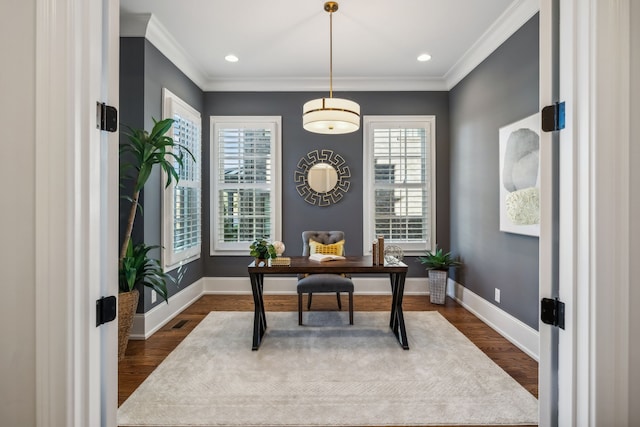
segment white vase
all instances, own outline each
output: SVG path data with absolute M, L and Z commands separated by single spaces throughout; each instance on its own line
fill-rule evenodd
M 434 304 L 444 304 L 445 302 L 448 273 L 446 270 L 429 270 L 428 275 L 429 288 L 430 296 L 430 302 Z

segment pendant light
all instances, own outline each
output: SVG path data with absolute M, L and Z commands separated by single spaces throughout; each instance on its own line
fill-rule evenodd
M 330 88 L 329 97 L 316 99 L 306 102 L 303 107 L 303 126 L 305 130 L 316 133 L 327 134 L 341 134 L 353 132 L 358 130 L 360 126 L 360 107 L 357 103 L 350 100 L 338 98 L 333 98 L 332 71 L 332 14 L 338 10 L 338 2 L 329 1 L 324 4 L 324 11 L 329 12 L 330 20 Z

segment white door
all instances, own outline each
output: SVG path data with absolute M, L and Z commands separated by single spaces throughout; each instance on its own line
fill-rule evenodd
M 102 213 L 100 226 L 101 280 L 100 287 L 101 295 L 118 295 L 117 259 L 119 235 L 119 122 L 117 132 L 101 132 L 99 157 L 100 161 L 100 209 Z M 119 109 L 119 0 L 102 0 L 102 26 L 100 70 L 96 70 L 99 77 L 98 82 L 100 86 L 99 99 L 109 105 Z M 118 385 L 118 335 L 117 320 L 100 326 L 101 332 L 100 350 L 101 360 L 100 366 L 101 378 L 91 386 L 99 389 L 101 397 L 100 403 L 101 427 L 117 427 Z
M 557 165 L 558 191 L 558 250 L 555 254 L 549 231 L 540 246 L 540 297 L 559 297 L 565 304 L 565 330 L 558 330 L 540 324 L 540 426 L 623 426 L 634 425 L 630 418 L 629 367 L 630 255 L 630 160 L 631 156 L 629 107 L 630 71 L 630 0 L 562 0 L 554 10 L 557 0 L 542 0 L 541 5 L 541 106 L 559 100 L 566 101 L 566 128 L 559 132 Z M 553 93 L 553 68 L 543 51 L 553 52 L 553 43 L 546 38 L 553 24 L 555 12 L 559 18 L 559 99 L 550 98 Z M 540 175 L 547 184 L 542 186 L 543 203 L 550 203 L 548 191 L 553 191 L 552 171 L 546 170 Z M 547 141 L 541 141 L 541 165 L 548 164 L 554 152 L 545 148 L 551 143 L 547 134 Z M 557 365 L 554 356 L 556 334 L 558 338 Z M 542 215 L 550 215 L 549 209 L 542 208 Z M 552 283 L 558 277 L 557 291 Z
M 540 202 L 541 220 L 539 247 L 539 298 L 554 298 L 559 295 L 558 266 L 559 247 L 557 237 L 559 232 L 558 221 L 558 171 L 556 166 L 558 161 L 558 132 L 541 132 L 540 143 L 540 172 L 541 198 Z M 540 99 L 540 109 L 559 101 L 558 85 L 559 67 L 558 54 L 559 34 L 558 0 L 541 0 L 540 5 L 540 85 L 539 89 Z M 539 321 L 540 346 L 539 369 L 539 425 L 543 427 L 558 426 L 558 377 L 557 373 L 558 353 L 558 329 Z
M 37 10 L 36 25 L 36 258 L 36 363 L 37 394 L 36 405 L 38 426 L 116 426 L 117 390 L 117 323 L 113 322 L 96 327 L 96 301 L 104 296 L 117 294 L 118 176 L 118 134 L 108 134 L 96 128 L 98 101 L 118 106 L 118 48 L 119 0 L 90 1 L 82 0 L 40 0 L 35 2 Z

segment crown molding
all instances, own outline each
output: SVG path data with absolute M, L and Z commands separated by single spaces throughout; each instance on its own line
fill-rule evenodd
M 539 11 L 539 0 L 516 0 L 509 7 L 463 56 L 456 63 L 445 75 L 447 89 L 451 89 L 465 77 L 528 21 L 532 17 Z
M 539 11 L 539 0 L 516 0 L 510 6 L 446 74 L 440 78 L 413 78 L 399 77 L 363 78 L 334 78 L 334 91 L 449 91 Z M 305 92 L 326 91 L 328 87 L 326 78 L 209 78 L 161 23 L 151 14 L 122 14 L 120 23 L 121 37 L 144 37 L 148 40 L 203 91 L 237 92 L 248 91 L 262 92 L 271 91 L 296 91 Z
M 235 78 L 231 79 L 210 79 L 201 89 L 205 91 L 223 92 L 244 91 L 265 92 L 269 91 L 316 92 L 327 92 L 329 88 L 327 77 L 321 78 L 272 78 L 250 79 Z M 333 92 L 360 91 L 444 91 L 448 90 L 445 80 L 440 78 L 434 79 L 405 78 L 393 77 L 386 77 L 382 78 L 333 78 Z
M 146 37 L 147 27 L 152 15 L 147 13 L 148 14 L 120 14 L 120 37 Z
M 206 74 L 196 65 L 196 61 L 189 55 L 158 19 L 151 14 L 130 14 L 126 15 L 121 15 L 120 24 L 121 28 L 120 37 L 144 37 L 150 42 L 177 67 L 181 71 L 199 87 L 203 89 L 207 82 Z

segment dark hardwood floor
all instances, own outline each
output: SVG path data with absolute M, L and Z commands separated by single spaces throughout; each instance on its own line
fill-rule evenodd
M 253 311 L 253 300 L 251 295 L 205 295 L 173 319 L 146 341 L 129 341 L 125 357 L 119 364 L 118 382 L 119 388 L 118 405 L 122 404 L 145 379 L 164 359 L 193 329 L 210 311 Z M 425 311 L 434 310 L 439 312 L 465 335 L 490 358 L 537 398 L 538 394 L 538 363 L 524 353 L 453 300 L 447 298 L 445 305 L 430 305 L 428 296 L 404 296 L 403 307 L 405 311 Z M 391 304 L 391 296 L 370 296 L 354 295 L 354 304 L 357 311 L 388 311 Z M 297 296 L 293 295 L 281 296 L 265 295 L 265 307 L 267 311 L 297 311 Z M 335 295 L 318 295 L 314 297 L 314 310 L 335 310 Z

